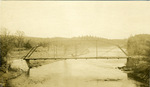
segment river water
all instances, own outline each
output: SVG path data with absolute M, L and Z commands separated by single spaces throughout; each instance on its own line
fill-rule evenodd
M 140 87 L 141 83 L 138 82 L 129 78 L 128 79 L 127 73 L 124 72 L 118 69 L 117 68 L 117 67 L 124 66 L 126 62 L 126 59 L 91 59 L 87 60 L 85 59 L 81 59 L 75 60 L 71 59 L 69 60 L 64 60 L 55 62 L 45 65 L 36 68 L 32 68 L 30 71 L 30 75 L 29 77 L 25 76 L 25 74 L 17 78 L 12 80 L 13 85 L 16 87 Z

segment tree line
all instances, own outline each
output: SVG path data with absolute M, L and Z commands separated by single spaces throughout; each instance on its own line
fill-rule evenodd
M 129 55 L 132 56 L 150 56 L 150 35 L 146 34 L 141 34 L 133 36 L 132 36 L 128 39 L 127 46 L 127 50 Z

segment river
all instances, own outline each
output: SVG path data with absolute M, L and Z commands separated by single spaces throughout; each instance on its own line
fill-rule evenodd
M 71 60 L 66 60 L 54 62 L 46 65 L 41 66 L 36 68 L 32 68 L 30 71 L 30 76 L 28 77 L 24 74 L 15 79 L 12 80 L 13 86 L 16 87 L 140 87 L 141 83 L 136 81 L 129 78 L 128 79 L 127 73 L 124 72 L 118 69 L 117 67 L 124 66 L 126 62 L 126 59 L 98 59 L 88 59 L 90 60 L 82 59 L 74 60 L 69 59 Z

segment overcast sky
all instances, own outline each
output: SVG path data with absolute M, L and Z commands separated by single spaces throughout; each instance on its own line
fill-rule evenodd
M 1 9 L 1 24 L 0 22 L 1 27 L 4 27 L 8 29 L 13 33 L 17 30 L 20 30 L 25 32 L 26 36 L 43 37 L 72 37 L 77 36 L 90 35 L 107 38 L 114 39 L 118 39 L 127 38 L 132 35 L 139 34 L 150 34 L 150 2 L 139 2 L 134 1 L 126 2 L 122 1 L 118 2 L 114 1 L 70 1 L 49 1 L 51 2 L 43 1 L 44 2 L 39 1 L 35 2 L 36 1 L 21 1 L 23 2 L 17 1 L 4 1 L 0 3 Z

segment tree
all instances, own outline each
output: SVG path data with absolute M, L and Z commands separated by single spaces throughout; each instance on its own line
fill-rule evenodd
M 15 36 L 16 34 L 16 47 L 20 47 L 18 48 L 23 47 L 24 41 L 24 37 L 25 33 L 22 31 L 18 31 L 20 30 L 16 31 Z
M 8 60 L 8 52 L 9 54 L 11 50 L 12 50 L 14 46 L 14 41 L 15 39 L 13 35 L 10 35 L 9 31 L 5 28 L 2 28 L 0 34 L 0 67 L 3 66 L 5 66 L 7 70 Z
M 150 38 L 149 40 L 150 36 L 150 35 L 146 34 L 138 34 L 140 35 L 136 35 L 129 38 L 127 44 L 127 50 L 129 55 L 132 56 L 150 56 Z

